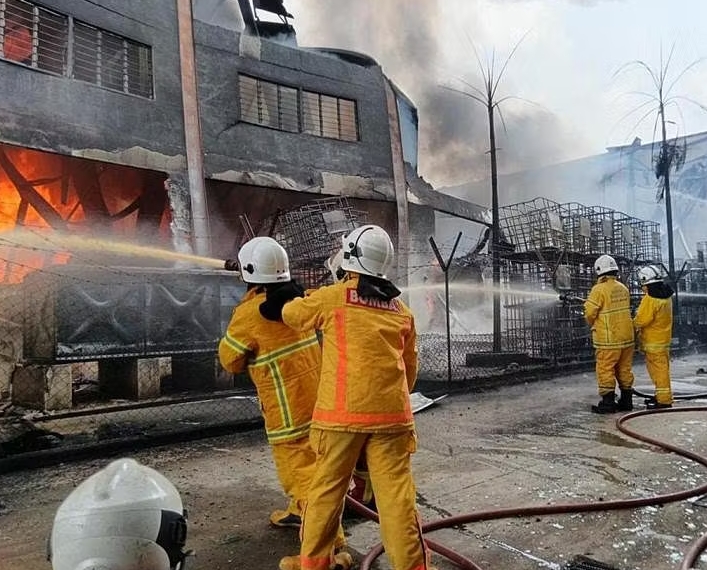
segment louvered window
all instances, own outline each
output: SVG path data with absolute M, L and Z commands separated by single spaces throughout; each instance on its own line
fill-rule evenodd
M 246 122 L 291 132 L 301 132 L 318 136 L 349 141 L 358 141 L 357 109 L 355 101 L 309 91 L 300 91 L 294 88 L 246 75 L 239 75 L 239 96 L 241 120 Z
M 241 75 L 239 81 L 241 112 L 241 117 L 243 121 L 291 132 L 299 132 L 298 103 L 298 91 L 293 88 L 247 76 Z
M 313 92 L 303 91 L 303 104 L 304 132 L 322 137 L 333 138 L 349 141 L 358 141 L 358 128 L 356 114 L 356 106 L 354 101 Z
M 154 97 L 153 84 L 152 52 L 150 47 L 59 13 L 46 9 L 26 0 L 0 0 L 0 58 L 74 79 L 85 81 L 113 90 L 149 98 Z

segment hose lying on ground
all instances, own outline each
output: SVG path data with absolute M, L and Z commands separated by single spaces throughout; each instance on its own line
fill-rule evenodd
M 707 392 L 703 392 L 701 393 L 692 393 L 680 395 L 672 394 L 673 400 L 691 400 L 702 399 L 707 398 Z M 654 399 L 654 394 L 649 394 L 643 393 L 639 391 L 634 388 L 633 391 L 634 396 L 641 398 L 650 399 Z
M 576 503 L 496 509 L 452 516 L 423 524 L 422 531 L 426 533 L 480 521 L 496 520 L 505 518 L 629 509 L 671 503 L 707 493 L 707 483 L 695 488 L 651 497 L 582 503 Z M 639 411 L 626 414 L 618 418 L 616 422 L 617 429 L 628 436 L 672 452 L 707 467 L 707 457 L 642 434 L 628 428 L 624 424 L 637 417 L 655 414 L 695 412 L 707 412 L 707 407 L 701 406 Z M 426 543 L 431 550 L 447 558 L 458 567 L 467 570 L 483 570 L 480 566 L 449 548 L 427 538 Z M 707 550 L 707 532 L 690 545 L 679 570 L 690 570 L 703 551 Z M 361 562 L 359 570 L 370 570 L 372 564 L 383 552 L 383 546 L 377 543 L 366 555 Z M 349 507 L 370 520 L 378 521 L 378 515 L 347 495 L 346 501 Z

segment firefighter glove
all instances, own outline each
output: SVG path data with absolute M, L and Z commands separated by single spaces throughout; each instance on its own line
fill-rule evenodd
M 285 283 L 266 286 L 266 299 L 259 307 L 260 314 L 267 320 L 276 321 L 282 321 L 282 309 L 285 304 L 295 298 L 300 297 L 304 297 L 304 289 L 294 280 Z

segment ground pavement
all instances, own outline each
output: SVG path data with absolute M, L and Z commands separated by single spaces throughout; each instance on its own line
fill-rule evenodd
M 597 416 L 588 410 L 598 400 L 593 373 L 587 372 L 448 397 L 416 416 L 420 447 L 413 460 L 420 508 L 425 521 L 486 509 L 645 497 L 706 484 L 707 470 L 688 460 L 624 436 L 615 427 L 616 416 Z M 186 565 L 189 570 L 276 569 L 280 557 L 297 551 L 296 530 L 270 528 L 266 520 L 271 510 L 285 506 L 261 430 L 136 452 L 135 458 L 161 471 L 176 485 L 189 512 L 188 546 L 197 553 Z M 573 557 L 581 554 L 623 570 L 678 570 L 685 551 L 696 537 L 707 531 L 707 501 L 696 498 L 666 505 L 619 511 L 503 519 L 437 531 L 429 536 L 470 558 L 486 570 L 561 569 Z M 0 475 L 0 570 L 51 570 L 46 558 L 46 543 L 55 510 L 75 485 L 110 461 L 107 457 Z M 629 427 L 700 453 L 707 453 L 707 416 L 705 412 L 661 413 L 633 419 Z M 707 375 L 695 374 L 700 367 L 707 369 L 707 356 L 688 356 L 673 360 L 674 386 L 678 392 L 707 391 Z M 352 553 L 359 560 L 379 539 L 376 523 L 353 520 L 345 524 Z M 651 390 L 643 365 L 636 362 L 637 387 Z M 455 567 L 437 555 L 434 562 L 443 570 Z M 384 556 L 373 567 L 388 569 Z M 692 404 L 707 406 L 706 399 Z

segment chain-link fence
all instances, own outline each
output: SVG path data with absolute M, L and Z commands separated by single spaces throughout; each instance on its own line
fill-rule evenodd
M 226 374 L 219 370 L 215 352 L 202 352 L 140 358 L 134 355 L 116 355 L 107 359 L 28 364 L 15 368 L 10 392 L 0 403 L 0 470 L 32 465 L 42 461 L 88 454 L 115 447 L 132 447 L 261 426 L 259 402 L 247 377 Z M 548 368 L 547 361 L 508 356 L 484 361 L 475 361 L 478 356 L 489 352 L 492 344 L 491 335 L 452 335 L 451 368 L 448 367 L 446 336 L 440 333 L 422 333 L 418 338 L 420 369 L 417 389 L 430 396 L 485 384 L 501 377 L 518 375 L 530 369 Z
M 0 469 L 112 447 L 139 445 L 261 425 L 259 402 L 247 377 L 223 373 L 215 351 L 235 305 L 246 288 L 229 272 L 181 267 L 133 267 L 97 257 L 76 256 L 67 263 L 50 256 L 49 262 L 23 274 L 21 279 L 3 279 L 0 295 L 2 338 L 0 345 Z M 491 294 L 477 247 L 472 264 L 451 276 L 464 284 L 440 310 L 440 283 L 420 285 L 436 294 L 417 303 L 420 315 L 440 314 L 418 332 L 420 367 L 417 390 L 433 395 L 499 382 L 504 378 L 523 378 L 535 370 L 549 371 L 568 366 L 586 366 L 592 359 L 589 331 L 577 304 L 561 303 L 554 289 L 561 267 L 567 268 L 571 293 L 584 294 L 593 281 L 591 268 L 603 238 L 596 232 L 610 229 L 599 210 L 537 201 L 506 208 L 503 226 L 507 250 L 503 254 L 503 324 L 501 353 L 492 353 L 492 334 L 472 334 L 486 314 L 476 309 L 488 306 Z M 292 250 L 303 245 L 317 255 L 300 255 L 294 271 L 307 286 L 315 287 L 328 277 L 322 263 L 339 245 L 342 234 L 366 218 L 341 199 L 326 199 L 281 215 L 272 226 Z M 638 235 L 639 220 L 611 224 L 611 242 L 632 240 L 644 260 L 659 255 L 649 225 Z M 2 254 L 7 275 L 21 265 L 10 248 Z M 448 346 L 444 320 L 448 317 L 455 321 Z M 701 319 L 704 303 L 694 296 L 696 319 Z M 690 290 L 698 287 L 703 274 L 691 273 Z M 628 258 L 619 256 L 620 264 L 628 263 Z

